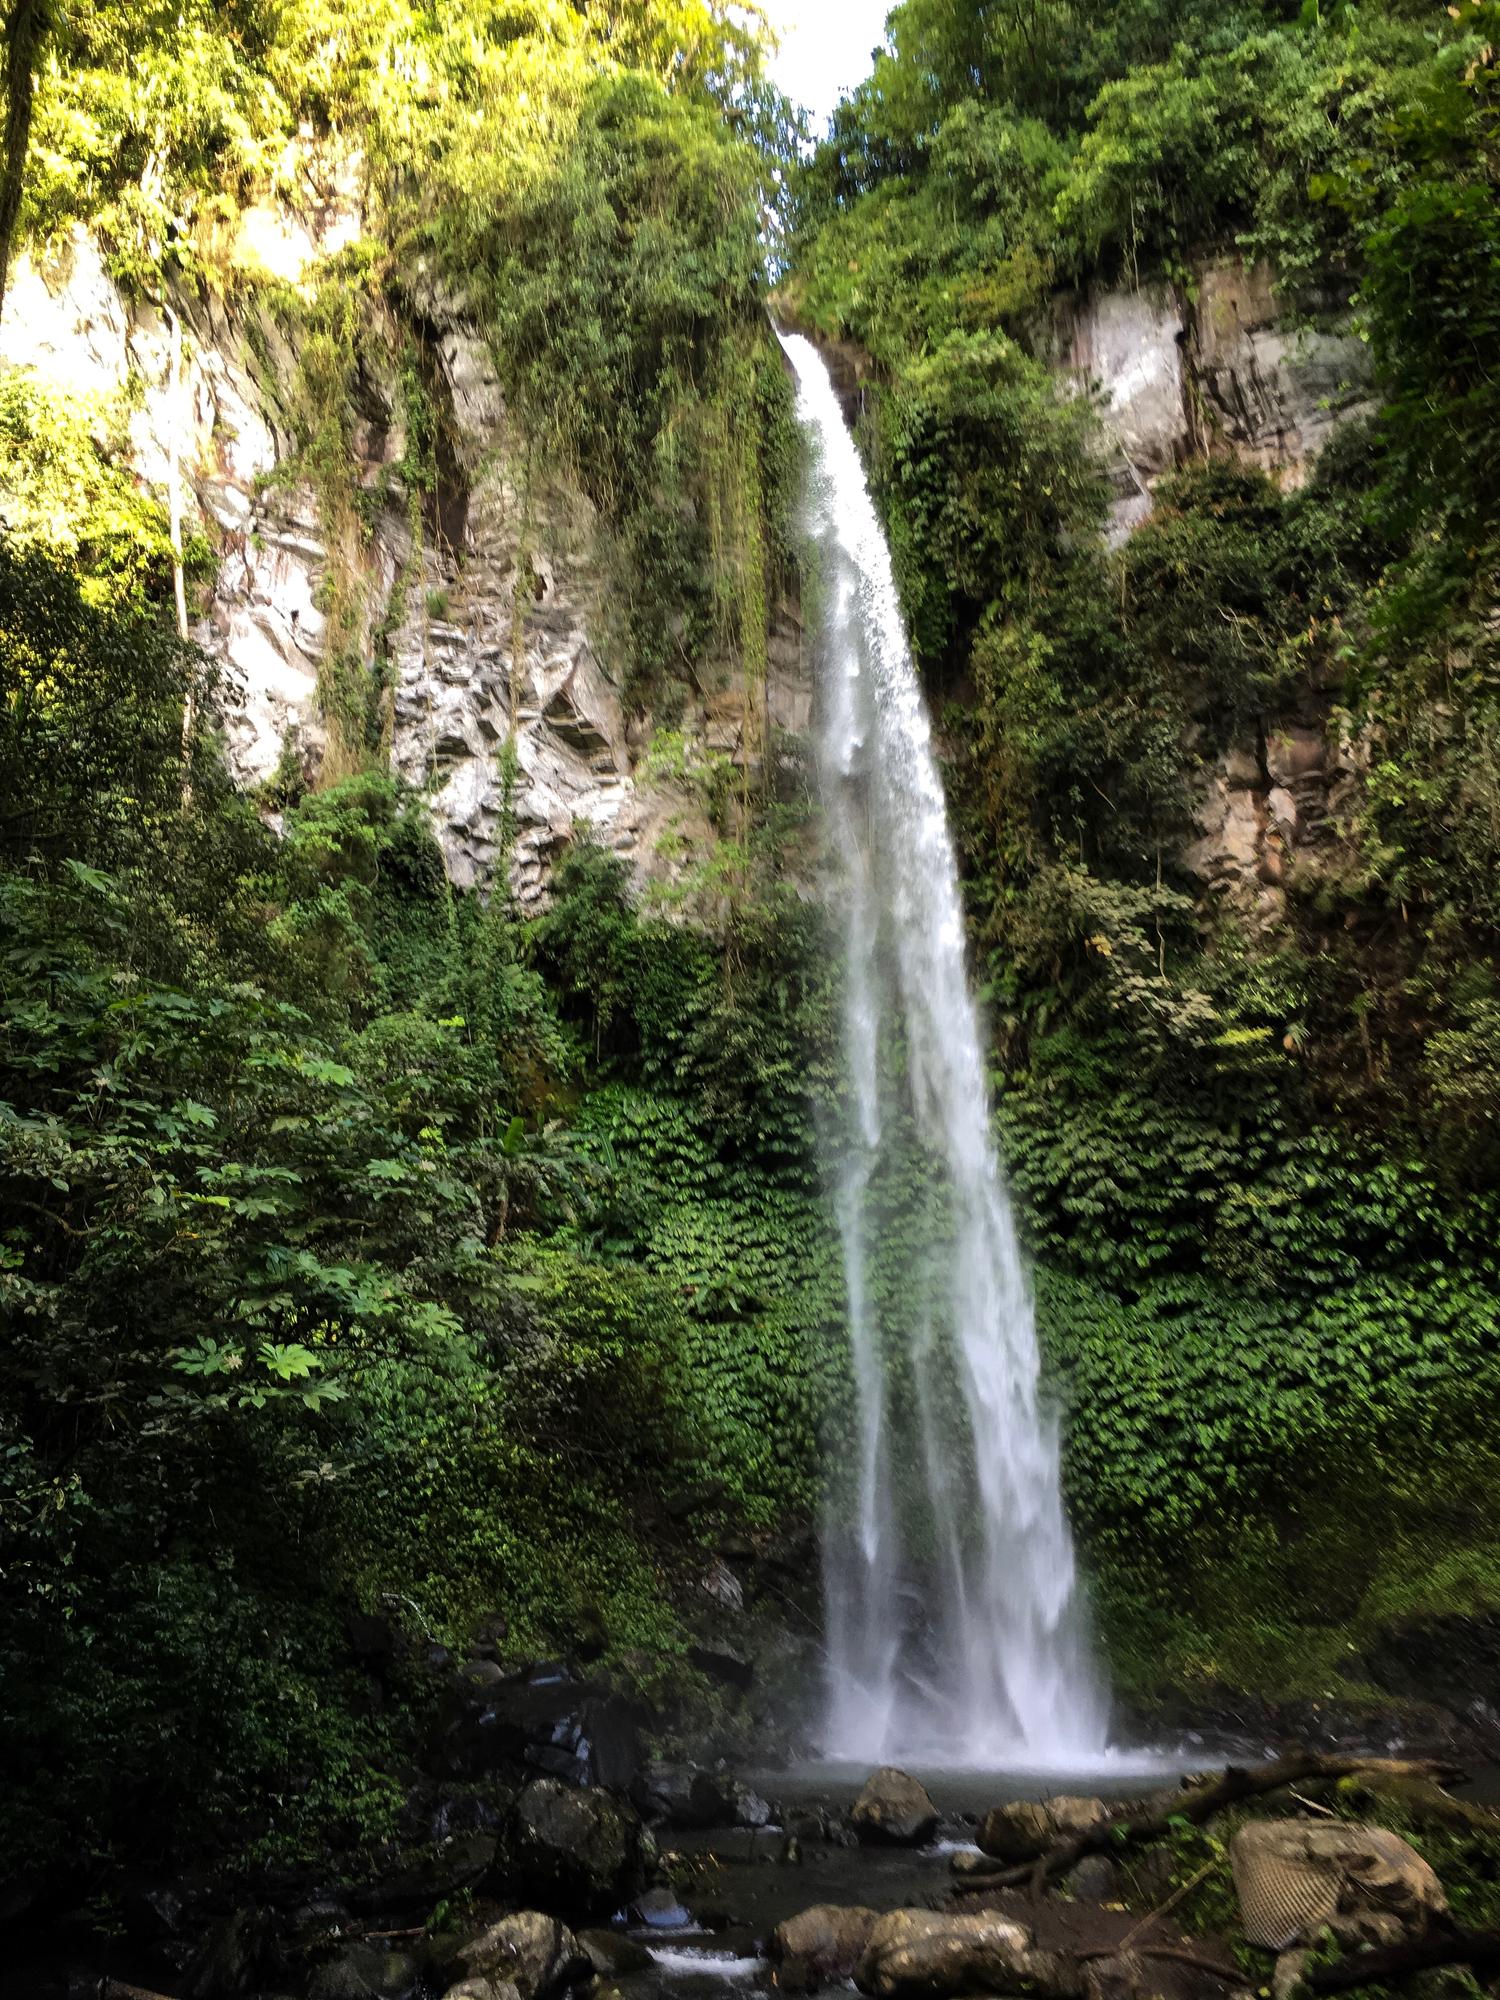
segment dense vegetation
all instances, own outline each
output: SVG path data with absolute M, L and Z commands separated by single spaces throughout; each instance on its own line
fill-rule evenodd
M 456 289 L 486 330 L 538 461 L 571 466 L 596 505 L 619 587 L 617 651 L 635 685 L 669 695 L 668 658 L 734 648 L 754 673 L 785 548 L 790 404 L 761 313 L 762 132 L 778 117 L 753 37 L 704 4 L 350 7 L 76 6 L 56 18 L 38 88 L 22 225 L 40 250 L 81 221 L 133 298 L 226 299 L 296 364 L 269 372 L 328 535 L 327 755 L 311 789 L 296 762 L 276 780 L 277 834 L 226 778 L 206 663 L 174 635 L 169 522 L 128 468 L 128 409 L 75 398 L 19 370 L 0 381 L 0 1068 L 1 1498 L 6 1603 L 0 1681 L 10 1800 L 0 1872 L 56 1893 L 197 1845 L 277 1862 L 339 1842 L 351 1867 L 390 1831 L 427 1706 L 417 1642 L 458 1648 L 498 1613 L 509 1659 L 585 1658 L 696 1729 L 714 1721 L 715 1692 L 685 1661 L 700 1580 L 726 1533 L 755 1548 L 814 1507 L 817 1416 L 836 1394 L 836 1298 L 808 1151 L 808 1084 L 822 1040 L 809 917 L 766 871 L 754 829 L 727 843 L 713 937 L 632 908 L 620 863 L 582 847 L 563 870 L 546 920 L 523 926 L 506 899 L 452 893 L 422 804 L 388 776 L 381 637 L 361 566 L 369 519 L 348 473 L 362 375 L 395 378 L 415 534 L 423 532 L 443 437 L 422 365 L 418 274 Z M 373 227 L 318 287 L 291 287 L 240 255 L 240 216 L 277 192 L 299 126 L 334 163 L 362 155 Z M 414 1645 L 379 1702 L 349 1651 L 348 1614 L 386 1609 Z M 189 592 L 214 561 L 202 537 L 184 550 Z
M 539 921 L 449 887 L 421 803 L 391 780 L 381 618 L 362 581 L 368 508 L 348 477 L 363 380 L 395 382 L 415 535 L 425 532 L 444 439 L 421 356 L 431 299 L 453 294 L 486 332 L 533 462 L 572 477 L 598 510 L 621 679 L 668 724 L 705 656 L 764 672 L 768 610 L 793 579 L 790 395 L 761 316 L 770 243 L 789 309 L 872 359 L 863 430 L 948 756 L 1008 1160 L 1036 1256 L 1043 1327 L 1069 1408 L 1068 1478 L 1114 1666 L 1130 1686 L 1357 1687 L 1362 1646 L 1413 1613 L 1500 1605 L 1484 1492 L 1497 1463 L 1495 1249 L 1500 1081 L 1496 341 L 1500 310 L 1496 5 L 905 0 L 883 55 L 808 162 L 743 11 L 694 0 L 71 4 L 43 42 L 20 229 L 38 247 L 84 223 L 133 297 L 233 301 L 279 356 L 281 412 L 328 532 L 327 755 L 256 801 L 227 781 L 205 662 L 174 636 L 168 523 L 128 471 L 124 410 L 83 406 L 17 372 L 0 376 L 0 1490 L 8 1867 L 96 1869 L 210 1841 L 276 1861 L 336 1838 L 350 1866 L 391 1827 L 423 1688 L 414 1659 L 373 1707 L 344 1622 L 389 1601 L 411 1637 L 460 1645 L 499 1609 L 514 1659 L 568 1649 L 702 1726 L 715 1696 L 685 1663 L 696 1581 L 720 1545 L 762 1550 L 816 1505 L 819 1425 L 839 1415 L 838 1280 L 811 1159 L 815 1101 L 831 1079 L 815 923 L 778 866 L 779 812 L 734 800 L 698 928 L 632 904 L 618 862 L 580 846 Z M 1046 364 L 1045 307 L 1056 287 L 1161 276 L 1191 292 L 1201 257 L 1233 245 L 1276 266 L 1289 313 L 1353 309 L 1370 343 L 1381 403 L 1293 494 L 1220 456 L 1163 482 L 1150 524 L 1108 551 L 1095 411 L 1060 394 Z M 1360 745 L 1361 775 L 1317 867 L 1293 863 L 1276 924 L 1202 896 L 1182 862 L 1205 769 L 1290 717 Z M 310 288 L 254 267 L 241 219 L 281 195 L 299 131 L 330 173 L 365 176 L 367 234 Z M 887 1311 L 902 1311 L 903 1236 L 893 1211 L 876 1278 Z M 190 593 L 214 551 L 188 540 Z
M 1493 373 L 1485 354 L 1500 310 L 1499 12 L 1493 7 L 1138 4 L 961 7 L 907 0 L 871 77 L 842 108 L 806 176 L 787 305 L 873 359 L 864 422 L 922 663 L 945 720 L 979 961 L 995 1024 L 1002 1137 L 1038 1257 L 1043 1324 L 1070 1401 L 1069 1487 L 1092 1554 L 1103 1629 L 1127 1678 L 1319 1691 L 1361 1684 L 1360 1648 L 1405 1615 L 1494 1604 L 1500 1583 L 1483 1497 L 1494 1467 L 1495 967 L 1493 768 L 1497 652 Z M 1106 498 L 1088 407 L 1060 397 L 1047 363 L 1054 288 L 1168 280 L 1192 303 L 1204 260 L 1233 251 L 1272 264 L 1289 318 L 1352 314 L 1372 349 L 1380 413 L 1339 436 L 1304 491 L 1285 493 L 1223 452 L 1162 482 L 1151 521 L 1113 553 L 1098 538 Z M 1205 894 L 1183 866 L 1205 778 L 1229 751 L 1257 761 L 1266 736 L 1289 722 L 1344 741 L 1359 767 L 1320 846 L 1289 858 L 1283 915 Z

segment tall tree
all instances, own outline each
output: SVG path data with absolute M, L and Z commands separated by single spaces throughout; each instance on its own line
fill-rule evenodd
M 10 255 L 20 206 L 32 118 L 35 70 L 42 45 L 51 25 L 51 0 L 13 0 L 6 23 L 6 113 L 4 165 L 0 180 L 0 315 L 3 310 Z

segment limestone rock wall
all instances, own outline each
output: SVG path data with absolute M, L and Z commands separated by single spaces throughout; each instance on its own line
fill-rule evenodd
M 1111 535 L 1121 541 L 1150 516 L 1161 476 L 1192 461 L 1216 457 L 1261 468 L 1288 490 L 1303 484 L 1337 424 L 1370 408 L 1370 367 L 1367 348 L 1334 312 L 1317 328 L 1295 327 L 1277 305 L 1269 271 L 1227 258 L 1199 269 L 1191 298 L 1163 283 L 1134 291 L 1102 290 L 1056 302 L 1049 332 L 1051 361 L 1074 382 L 1099 398 L 1113 445 Z M 1265 926 L 1281 920 L 1287 871 L 1327 866 L 1337 860 L 1337 815 L 1353 798 L 1365 756 L 1362 746 L 1334 736 L 1327 704 L 1314 695 L 1297 715 L 1273 719 L 1259 737 L 1234 746 L 1206 768 L 1195 810 L 1198 831 L 1181 859 L 1210 895 Z
M 1369 361 L 1364 344 L 1336 318 L 1317 328 L 1296 328 L 1277 304 L 1268 270 L 1231 259 L 1205 264 L 1196 275 L 1193 298 L 1162 282 L 1133 290 L 1102 288 L 1056 301 L 1045 345 L 1054 366 L 1099 399 L 1115 446 L 1113 532 L 1120 539 L 1150 514 L 1155 484 L 1163 474 L 1203 456 L 1222 456 L 1258 466 L 1289 487 L 1302 483 L 1337 422 L 1368 405 Z
M 563 477 L 538 478 L 510 415 L 484 339 L 452 300 L 428 286 L 413 306 L 449 451 L 420 532 L 399 473 L 405 449 L 394 382 L 361 380 L 350 482 L 374 512 L 359 558 L 366 622 L 391 687 L 389 737 L 393 768 L 426 794 L 452 880 L 464 888 L 491 880 L 509 817 L 511 883 L 524 905 L 543 897 L 554 858 L 582 828 L 627 858 L 641 879 L 681 876 L 716 838 L 689 786 L 642 780 L 640 765 L 653 733 L 651 718 L 625 709 L 592 511 Z M 267 781 L 289 757 L 315 771 L 326 747 L 317 691 L 328 626 L 329 533 L 282 410 L 299 358 L 270 315 L 199 299 L 178 301 L 183 330 L 181 378 L 173 395 L 168 310 L 126 303 L 89 235 L 80 230 L 47 261 L 20 260 L 0 332 L 0 363 L 29 368 L 126 422 L 132 465 L 144 485 L 165 499 L 174 420 L 188 512 L 214 543 L 218 567 L 193 635 L 226 671 L 221 715 L 232 768 L 247 785 Z M 772 634 L 770 671 L 747 729 L 745 683 L 731 662 L 703 662 L 678 727 L 694 748 L 756 763 L 777 735 L 805 732 L 811 708 L 796 622 L 782 613 Z M 290 284 L 359 230 L 356 188 L 295 214 L 257 213 L 251 244 L 257 264 Z

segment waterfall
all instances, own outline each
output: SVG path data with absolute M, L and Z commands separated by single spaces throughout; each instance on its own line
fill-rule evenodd
M 1106 1742 L 1105 1701 L 1090 1669 L 1061 1494 L 1056 1429 L 1039 1401 L 1039 1353 L 1013 1219 L 993 1146 L 978 1014 L 968 985 L 957 869 L 925 706 L 909 648 L 888 547 L 825 362 L 804 337 L 779 335 L 798 382 L 798 411 L 811 445 L 805 526 L 811 550 L 818 693 L 817 762 L 844 959 L 842 1027 L 847 1103 L 827 1146 L 845 1276 L 857 1429 L 843 1501 L 831 1515 L 824 1552 L 829 1662 L 824 1747 L 831 1756 L 1061 1766 L 1100 1758 Z

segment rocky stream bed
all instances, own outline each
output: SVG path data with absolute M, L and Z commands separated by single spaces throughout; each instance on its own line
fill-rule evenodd
M 576 1685 L 527 1682 L 534 1724 L 551 1701 L 558 1717 L 519 1786 L 493 1773 L 440 1786 L 426 1847 L 407 1851 L 403 1870 L 367 1886 L 267 1876 L 256 1901 L 228 1905 L 206 1878 L 138 1889 L 113 1940 L 56 1932 L 39 1954 L 15 1953 L 4 1991 L 32 2000 L 552 2000 L 708 2000 L 853 1989 L 873 2000 L 960 2000 L 960 1996 L 1040 1994 L 1055 2000 L 1214 2000 L 1273 1989 L 1277 1997 L 1415 1977 L 1422 1993 L 1472 1993 L 1499 1968 L 1500 1814 L 1453 1786 L 1468 1779 L 1450 1760 L 1302 1751 L 1195 1774 L 1166 1758 L 1139 1759 L 1059 1788 L 1042 1774 L 875 1771 L 812 1765 L 780 1775 L 645 1763 L 612 1787 L 596 1781 L 625 1752 L 608 1707 L 581 1706 Z

